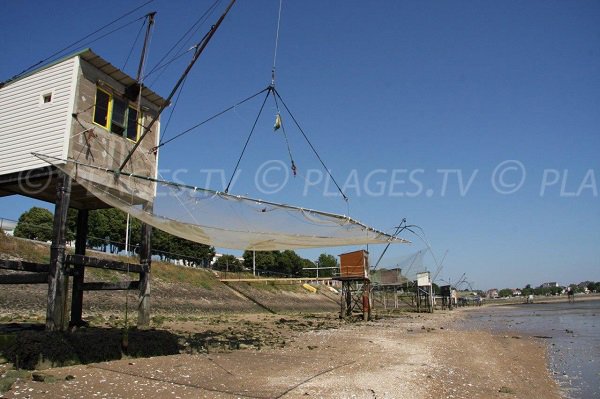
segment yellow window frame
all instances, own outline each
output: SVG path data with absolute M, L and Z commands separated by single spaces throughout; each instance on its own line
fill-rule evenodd
M 112 134 L 116 134 L 111 132 L 112 121 L 112 117 L 114 101 L 114 97 L 112 93 L 98 86 L 97 85 L 96 89 L 107 95 L 109 99 L 107 108 L 106 125 L 101 125 L 95 121 L 96 112 L 96 108 L 97 104 L 94 104 L 94 111 L 92 117 L 92 122 L 96 125 L 101 127 L 106 130 Z M 139 115 L 137 115 L 136 134 L 136 139 L 134 140 L 130 139 L 127 135 L 127 127 L 125 128 L 123 138 L 133 142 L 138 142 L 140 135 L 140 129 L 142 125 L 143 112 L 139 112 Z M 128 101 L 127 107 L 129 113 L 129 109 L 132 109 L 137 112 L 137 108 L 132 106 Z M 126 118 L 126 124 L 128 124 L 128 118 Z M 97 102 L 97 94 L 95 100 Z
M 133 142 L 137 142 L 139 140 L 140 134 L 140 129 L 142 125 L 142 118 L 143 114 L 140 109 L 140 111 L 138 115 L 137 114 L 136 127 L 136 136 L 135 141 L 130 139 L 127 135 L 127 132 L 129 121 L 127 117 L 127 127 L 125 130 L 125 135 L 124 137 L 128 140 Z M 130 104 L 128 106 L 128 111 L 129 113 L 129 109 L 133 110 L 137 113 L 138 109 Z
M 110 126 L 112 122 L 112 113 L 113 95 L 109 92 L 97 86 L 96 89 L 106 94 L 109 98 L 107 109 L 106 125 L 102 125 L 96 122 L 97 97 L 97 93 L 96 96 L 94 106 L 94 111 L 92 117 L 92 122 L 97 125 L 102 127 L 110 131 Z

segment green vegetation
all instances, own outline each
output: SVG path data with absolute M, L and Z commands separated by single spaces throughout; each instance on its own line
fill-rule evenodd
M 189 268 L 161 262 L 156 262 L 152 264 L 152 273 L 153 277 L 166 281 L 174 283 L 184 283 L 210 290 L 216 285 L 221 283 L 211 271 L 194 268 Z
M 319 277 L 331 277 L 339 266 L 337 259 L 333 256 L 329 254 L 322 253 L 319 257 L 317 261 L 319 269 L 320 268 L 324 270 L 319 270 Z
M 253 256 L 255 256 L 256 270 L 261 276 L 292 277 L 312 277 L 316 276 L 315 263 L 308 259 L 301 257 L 291 250 L 283 251 L 257 251 L 254 253 L 251 251 L 245 251 L 243 255 L 244 260 L 243 265 L 247 270 L 252 270 L 253 266 Z M 334 256 L 327 254 L 321 254 L 317 261 L 320 267 L 337 267 L 337 261 Z M 320 277 L 330 277 L 335 269 L 325 269 L 319 272 Z
M 45 244 L 32 242 L 31 241 L 15 239 L 4 234 L 0 234 L 0 253 L 32 262 L 38 262 L 42 263 L 49 262 L 50 258 L 50 253 L 49 246 Z
M 219 257 L 213 266 L 217 270 L 231 272 L 241 272 L 243 269 L 243 264 L 235 256 L 231 255 L 224 255 Z

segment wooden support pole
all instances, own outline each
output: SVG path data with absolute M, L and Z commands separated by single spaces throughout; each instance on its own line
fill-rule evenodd
M 139 287 L 138 317 L 137 324 L 138 328 L 148 328 L 150 323 L 150 287 L 151 265 L 151 243 L 152 227 L 144 223 L 142 225 L 140 254 L 140 263 L 143 270 L 140 274 Z M 144 205 L 144 211 L 148 212 L 152 211 L 152 203 L 148 203 Z
M 363 320 L 367 322 L 370 318 L 371 313 L 370 306 L 370 284 L 367 279 L 367 281 L 364 281 L 362 288 L 363 292 L 362 293 L 362 304 Z
M 340 311 L 339 318 L 342 319 L 344 318 L 345 308 L 345 284 L 342 280 L 342 286 L 340 292 Z
M 74 266 L 73 273 L 72 299 L 71 304 L 71 319 L 69 325 L 72 326 L 80 326 L 85 324 L 82 318 L 83 298 L 83 290 L 85 267 L 82 263 Z M 89 211 L 84 209 L 78 211 L 75 250 L 75 254 L 81 256 L 85 256 L 87 240 Z
M 64 261 L 66 238 L 66 229 L 67 215 L 70 201 L 71 183 L 71 179 L 66 173 L 61 173 L 58 177 L 56 200 L 53 227 L 53 236 L 50 253 L 50 263 L 48 281 L 48 294 L 46 324 L 46 329 L 50 331 L 62 331 L 66 329 L 67 325 L 67 310 L 68 276 L 66 272 L 66 265 Z

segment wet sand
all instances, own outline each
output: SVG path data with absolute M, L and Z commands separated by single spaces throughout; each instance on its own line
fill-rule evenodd
M 308 315 L 285 316 L 298 322 L 281 321 L 282 316 L 248 315 L 221 320 L 217 327 L 226 330 L 251 321 L 261 326 L 261 334 L 276 336 L 278 344 L 258 349 L 252 346 L 238 350 L 211 350 L 207 353 L 190 353 L 159 357 L 128 359 L 44 370 L 41 374 L 51 377 L 42 382 L 25 379 L 17 381 L 4 398 L 80 398 L 100 397 L 123 398 L 203 398 L 448 398 L 560 398 L 559 391 L 546 366 L 546 346 L 540 340 L 523 336 L 496 335 L 486 330 L 464 331 L 464 310 L 429 314 L 403 314 L 368 322 L 347 323 L 330 321 L 324 328 L 314 328 L 318 323 L 303 323 Z M 165 325 L 171 330 L 194 332 L 206 331 L 208 320 Z
M 597 332 L 600 325 L 600 298 L 596 296 L 577 296 L 575 302 L 558 301 L 491 308 L 485 308 L 469 313 L 469 325 L 477 329 L 485 329 L 501 333 L 519 334 L 536 337 L 547 344 L 549 366 L 555 378 L 560 385 L 563 396 L 574 399 L 600 397 L 600 363 L 598 359 L 600 352 L 600 337 Z

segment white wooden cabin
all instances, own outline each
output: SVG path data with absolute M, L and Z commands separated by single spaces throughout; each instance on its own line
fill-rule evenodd
M 147 88 L 142 88 L 141 115 L 137 111 L 136 81 L 90 50 L 86 49 L 0 85 L 0 196 L 19 194 L 51 202 L 55 202 L 57 169 L 45 161 L 36 157 L 31 153 L 40 153 L 55 159 L 54 164 L 61 164 L 68 159 L 109 169 L 117 170 L 142 133 L 141 125 L 147 125 L 166 100 Z M 123 171 L 156 178 L 158 154 L 152 149 L 158 144 L 160 125 L 158 121 L 146 136 Z M 79 209 L 93 209 L 106 207 L 75 183 L 71 195 L 71 207 Z M 147 192 L 141 197 L 151 202 L 155 187 L 149 182 Z M 102 179 L 108 177 L 99 174 L 97 178 Z

